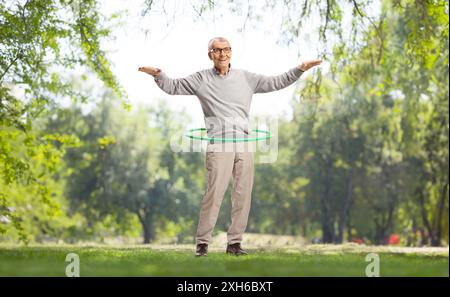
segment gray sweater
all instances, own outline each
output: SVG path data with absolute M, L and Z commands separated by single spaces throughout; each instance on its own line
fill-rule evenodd
M 220 76 L 215 68 L 202 70 L 184 78 L 171 79 L 162 71 L 155 79 L 156 84 L 165 92 L 172 95 L 196 95 L 200 102 L 204 114 L 208 137 L 213 138 L 241 138 L 248 137 L 249 131 L 249 114 L 252 96 L 254 93 L 264 93 L 282 89 L 294 83 L 304 72 L 297 67 L 277 76 L 266 76 L 249 72 L 245 70 L 235 69 L 230 67 L 228 73 L 224 76 Z

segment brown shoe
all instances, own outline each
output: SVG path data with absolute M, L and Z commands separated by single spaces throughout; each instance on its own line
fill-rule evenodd
M 240 243 L 235 243 L 233 244 L 228 244 L 227 246 L 226 253 L 228 254 L 232 254 L 237 256 L 242 255 L 247 255 L 248 253 L 244 251 L 241 247 Z
M 203 256 L 207 256 L 208 250 L 208 244 L 198 244 L 196 247 L 196 251 L 195 255 L 196 257 Z

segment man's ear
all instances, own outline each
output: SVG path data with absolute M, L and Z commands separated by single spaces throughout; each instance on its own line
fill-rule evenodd
M 212 60 L 214 60 L 212 58 L 212 54 L 210 51 L 208 54 L 209 59 Z

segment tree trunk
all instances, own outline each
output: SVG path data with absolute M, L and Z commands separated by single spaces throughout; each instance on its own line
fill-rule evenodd
M 344 228 L 348 219 L 348 214 L 350 205 L 352 200 L 353 184 L 353 176 L 354 166 L 353 162 L 352 162 L 349 174 L 349 176 L 347 184 L 347 194 L 345 198 L 344 203 L 341 209 L 338 227 L 338 234 L 335 242 L 341 244 L 343 241 Z
M 437 213 L 435 226 L 436 226 L 434 235 L 431 239 L 431 245 L 434 246 L 440 246 L 441 244 L 442 221 L 443 209 L 444 211 L 445 204 L 445 200 L 447 196 L 448 190 L 448 180 L 447 182 L 441 190 L 441 193 L 439 202 L 437 208 Z
M 322 212 L 322 242 L 325 243 L 333 243 L 334 241 L 334 223 L 332 218 L 332 214 L 328 203 L 329 199 L 329 194 L 331 185 L 329 181 L 325 187 L 324 195 L 323 193 L 321 200 Z
M 332 212 L 329 204 L 330 198 L 330 194 L 333 182 L 333 162 L 332 158 L 334 149 L 333 143 L 331 143 L 330 154 L 324 159 L 325 163 L 326 172 L 325 179 L 324 192 L 321 197 L 322 217 L 322 243 L 333 243 L 335 238 L 334 221 Z
M 419 229 L 421 236 L 421 246 L 425 246 L 429 244 L 429 237 L 427 231 L 422 228 Z
M 328 190 L 326 190 L 326 192 L 323 196 L 321 200 L 322 208 L 322 242 L 325 243 L 333 243 L 335 238 L 334 229 L 334 222 L 330 208 L 328 204 Z
M 306 238 L 307 234 L 307 224 L 308 223 L 304 222 L 302 224 L 302 236 Z
M 144 244 L 148 244 L 155 240 L 156 238 L 156 232 L 155 228 L 154 223 L 153 221 L 149 222 L 148 222 L 146 227 L 144 230 Z
M 425 200 L 423 191 L 419 188 L 417 192 L 419 196 L 419 202 L 421 209 L 421 213 L 423 224 L 428 232 L 428 234 L 426 235 L 422 233 L 422 244 L 427 246 L 428 242 L 428 238 L 433 238 L 433 232 L 432 227 L 428 219 L 425 206 Z
M 382 229 L 382 224 L 384 223 L 379 223 L 377 217 L 375 220 L 375 240 L 374 240 L 376 245 L 382 245 L 384 242 L 384 235 Z
M 137 213 L 138 217 L 141 224 L 143 228 L 143 238 L 144 238 L 143 242 L 144 244 L 148 244 L 152 242 L 152 241 L 156 239 L 156 232 L 155 228 L 154 219 L 152 215 L 145 211 L 143 215 L 139 212 Z
M 347 241 L 351 241 L 352 239 L 352 227 L 351 222 L 350 209 L 349 209 L 347 218 L 347 222 L 346 226 L 347 230 Z

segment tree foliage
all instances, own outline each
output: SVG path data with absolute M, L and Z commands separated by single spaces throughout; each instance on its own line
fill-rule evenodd
M 109 34 L 108 30 L 102 26 L 104 19 L 98 11 L 97 2 L 90 0 L 71 1 L 57 0 L 42 0 L 40 1 L 0 1 L 0 160 L 1 165 L 0 174 L 1 196 L 0 215 L 5 221 L 12 220 L 24 241 L 26 233 L 21 226 L 19 215 L 13 213 L 16 198 L 11 190 L 22 185 L 36 187 L 36 195 L 40 196 L 43 203 L 55 211 L 56 207 L 52 202 L 51 194 L 52 190 L 47 184 L 45 180 L 55 169 L 64 151 L 64 146 L 72 146 L 74 138 L 60 134 L 48 135 L 32 128 L 38 117 L 48 114 L 50 108 L 66 98 L 78 101 L 87 101 L 91 97 L 72 84 L 72 79 L 68 75 L 70 70 L 76 67 L 84 67 L 92 71 L 126 103 L 125 94 L 121 89 L 100 46 L 100 40 Z M 5 229 L 0 226 L 0 232 L 5 233 Z

